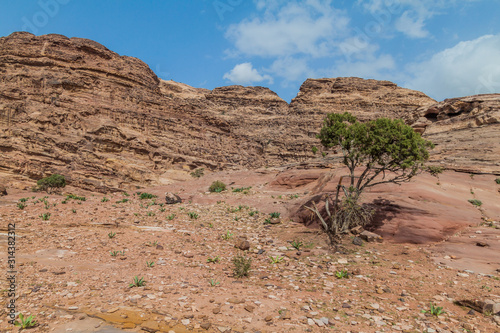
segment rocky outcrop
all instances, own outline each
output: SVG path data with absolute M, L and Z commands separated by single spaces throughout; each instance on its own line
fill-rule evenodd
M 203 167 L 208 171 L 273 166 L 306 161 L 314 157 L 310 147 L 317 144 L 316 134 L 326 113 L 348 111 L 365 120 L 383 116 L 394 118 L 402 117 L 416 124 L 415 110 L 436 102 L 422 93 L 402 88 L 388 81 L 363 80 L 358 78 L 310 79 L 304 82 L 297 97 L 289 105 L 268 88 L 234 86 L 222 87 L 211 90 L 195 88 L 178 82 L 160 80 L 145 63 L 135 58 L 122 56 L 91 40 L 54 35 L 35 36 L 23 31 L 0 39 L 0 171 L 38 179 L 52 173 L 64 174 L 71 185 L 101 191 L 133 189 L 137 186 L 167 184 L 184 172 L 187 176 L 194 168 Z
M 500 154 L 500 94 L 486 94 L 450 99 L 425 107 L 421 107 L 406 120 L 426 138 L 437 144 L 431 155 L 431 160 L 450 169 L 473 173 L 491 173 L 500 174 L 500 162 L 498 158 Z

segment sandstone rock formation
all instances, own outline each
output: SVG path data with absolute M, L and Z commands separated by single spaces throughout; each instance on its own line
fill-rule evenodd
M 451 99 L 426 107 L 421 107 L 414 113 L 408 115 L 407 121 L 426 138 L 437 145 L 431 156 L 431 160 L 441 164 L 447 168 L 472 173 L 491 173 L 500 174 L 500 133 L 500 94 L 485 94 Z
M 196 168 L 203 167 L 208 171 L 282 165 L 309 160 L 314 157 L 310 147 L 317 144 L 316 134 L 326 113 L 350 111 L 365 121 L 379 116 L 402 117 L 416 123 L 415 111 L 436 102 L 419 92 L 401 88 L 388 81 L 365 80 L 357 78 L 309 79 L 303 84 L 297 97 L 289 105 L 268 88 L 233 86 L 216 88 L 212 90 L 194 88 L 178 82 L 160 80 L 145 63 L 135 58 L 118 55 L 94 41 L 57 35 L 35 36 L 24 31 L 0 39 L 0 171 L 36 179 L 56 172 L 65 175 L 71 185 L 98 191 L 134 189 L 138 186 L 167 184 Z

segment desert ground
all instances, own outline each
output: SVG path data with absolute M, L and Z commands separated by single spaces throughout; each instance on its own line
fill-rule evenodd
M 371 202 L 382 196 L 386 201 L 379 204 L 378 223 L 372 230 L 385 237 L 382 242 L 361 241 L 355 234 L 347 234 L 336 249 L 330 248 L 323 230 L 298 222 L 294 212 L 311 193 L 317 179 L 303 177 L 295 169 L 269 168 L 255 171 L 209 173 L 201 178 L 180 180 L 166 186 L 145 188 L 127 192 L 104 194 L 68 187 L 58 194 L 29 191 L 30 185 L 21 183 L 6 196 L 0 198 L 0 216 L 2 228 L 1 269 L 7 272 L 7 224 L 15 222 L 16 240 L 16 309 L 26 316 L 34 315 L 39 325 L 31 332 L 357 332 L 500 332 L 500 318 L 493 313 L 500 305 L 500 235 L 498 188 L 492 175 L 469 175 L 446 171 L 437 177 L 424 173 L 400 189 L 380 188 L 367 193 L 365 200 Z M 235 277 L 233 259 L 240 256 L 251 260 L 248 276 Z M 223 193 L 208 193 L 209 184 L 217 178 L 229 185 Z M 18 332 L 7 321 L 7 312 L 4 306 L 0 326 L 2 332 Z M 176 192 L 182 199 L 181 203 L 165 204 L 165 192 Z M 473 195 L 485 204 L 478 208 L 466 201 Z M 414 242 L 401 238 L 415 225 Z M 1 292 L 2 303 L 8 303 L 8 289 Z M 132 286 L 135 277 L 145 282 L 144 286 Z M 270 213 L 280 213 L 280 218 L 270 223 Z

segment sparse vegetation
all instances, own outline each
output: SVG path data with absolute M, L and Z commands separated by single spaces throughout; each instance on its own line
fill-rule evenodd
M 427 311 L 425 310 L 420 311 L 423 313 L 430 313 L 431 315 L 438 316 L 442 314 L 446 313 L 443 309 L 443 307 L 439 307 L 435 306 L 431 301 L 430 306 L 430 310 Z
M 50 192 L 54 190 L 55 189 L 64 188 L 66 185 L 66 180 L 64 176 L 59 174 L 52 174 L 51 176 L 43 178 L 37 181 L 37 185 L 36 190 L 41 191 L 45 191 Z
M 171 214 L 167 216 L 166 219 L 169 220 L 173 220 L 174 219 L 176 215 L 175 214 Z
M 219 263 L 220 261 L 220 256 L 217 256 L 213 258 L 209 257 L 207 260 L 207 263 Z
M 145 286 L 146 283 L 143 277 L 139 278 L 137 277 L 139 276 L 135 276 L 133 280 L 133 283 L 129 284 L 130 289 L 131 288 L 136 287 L 141 287 Z
M 16 326 L 21 328 L 22 329 L 26 329 L 36 327 L 38 324 L 36 320 L 35 321 L 35 316 L 31 315 L 27 317 L 23 317 L 25 316 L 21 313 L 20 312 L 18 319 L 19 317 L 19 321 L 15 321 L 14 324 Z
M 232 189 L 232 192 L 244 192 L 249 190 L 253 187 L 250 186 L 249 187 L 245 187 L 235 188 Z
M 20 210 L 24 210 L 24 209 L 26 206 L 24 203 L 20 202 L 16 204 L 18 205 L 17 206 Z
M 436 177 L 444 171 L 444 168 L 440 166 L 427 166 L 426 170 L 432 175 Z
M 220 284 L 220 282 L 218 282 L 218 281 L 214 279 L 210 279 L 209 282 L 210 286 L 214 287 Z
M 477 207 L 481 206 L 482 205 L 482 201 L 481 201 L 477 199 L 469 199 L 468 202 Z
M 199 215 L 197 213 L 193 212 L 189 212 L 187 213 L 190 219 L 198 219 Z
M 278 212 L 273 212 L 269 214 L 271 218 L 279 218 L 281 214 Z
M 495 180 L 496 184 L 500 184 L 500 178 L 496 178 Z
M 101 199 L 101 202 L 107 202 L 110 200 L 108 198 L 104 197 Z
M 303 245 L 303 243 L 299 241 L 294 240 L 294 241 L 291 242 L 291 244 L 296 250 L 300 250 L 300 249 Z
M 146 261 L 146 264 L 148 268 L 152 268 L 155 264 L 154 261 Z
M 124 199 L 116 201 L 116 203 L 119 203 L 117 204 L 121 203 L 125 203 L 129 201 L 129 199 L 125 198 Z
M 203 176 L 204 174 L 204 168 L 199 168 L 195 169 L 192 173 L 191 171 L 190 175 L 195 178 L 199 178 Z
M 227 240 L 231 239 L 231 238 L 233 235 L 233 233 L 232 233 L 228 230 L 226 233 L 221 236 L 223 240 Z
M 347 270 L 339 270 L 341 271 L 336 271 L 335 274 L 336 278 L 339 279 L 345 278 L 345 279 L 349 278 L 349 274 Z
M 318 152 L 318 148 L 316 146 L 312 146 L 311 151 L 312 149 L 313 154 L 316 154 Z
M 137 192 L 138 196 L 139 194 L 139 199 L 143 200 L 148 199 L 152 199 L 157 197 L 158 196 L 149 193 L 143 192 Z
M 214 181 L 209 188 L 209 192 L 212 192 L 219 193 L 226 190 L 226 185 L 222 182 L 218 180 L 216 181 Z
M 251 258 L 240 255 L 235 257 L 234 257 L 232 261 L 234 266 L 233 268 L 234 276 L 237 278 L 247 277 L 249 274 L 251 266 Z
M 40 214 L 39 217 L 44 221 L 46 221 L 50 219 L 51 213 L 42 213 L 44 214 Z
M 270 256 L 269 257 L 272 265 L 273 264 L 277 264 L 281 262 L 282 260 L 283 262 L 283 257 L 279 256 L 274 256 L 276 257 Z
M 116 232 L 110 232 L 109 234 L 108 232 L 108 237 L 111 239 L 115 237 L 116 236 Z

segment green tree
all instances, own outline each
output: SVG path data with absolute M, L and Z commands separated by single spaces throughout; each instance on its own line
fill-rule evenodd
M 341 232 L 358 224 L 366 224 L 371 216 L 357 203 L 361 194 L 366 188 L 386 183 L 400 184 L 409 180 L 422 170 L 424 162 L 429 158 L 428 150 L 433 148 L 433 144 L 424 139 L 409 126 L 405 124 L 400 120 L 381 118 L 364 123 L 359 122 L 356 117 L 348 113 L 340 114 L 331 113 L 327 115 L 318 137 L 325 148 L 340 148 L 342 155 L 342 161 L 349 171 L 349 186 L 341 185 L 342 178 L 338 186 L 332 213 L 328 211 L 330 222 L 326 223 L 320 215 L 316 207 L 312 210 L 320 217 L 327 232 L 334 233 Z M 341 189 L 344 196 L 339 202 L 339 193 Z
M 66 186 L 66 181 L 64 176 L 59 174 L 52 174 L 51 176 L 43 178 L 37 181 L 38 190 L 45 191 L 50 191 L 53 189 L 58 188 L 62 188 Z

